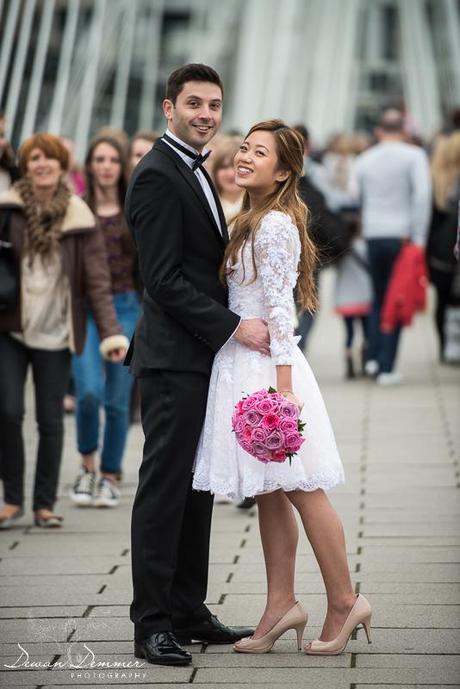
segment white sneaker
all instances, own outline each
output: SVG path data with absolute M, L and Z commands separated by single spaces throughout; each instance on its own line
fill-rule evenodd
M 84 469 L 79 474 L 69 492 L 69 497 L 76 505 L 84 507 L 92 505 L 96 479 L 95 472 L 90 472 Z
M 378 373 L 379 369 L 379 365 L 377 361 L 375 360 L 369 360 L 365 363 L 365 367 L 364 367 L 366 375 L 370 376 L 374 376 Z
M 94 507 L 117 507 L 120 501 L 120 492 L 113 482 L 109 479 L 102 477 L 98 482 L 93 502 Z
M 396 385 L 402 382 L 403 378 L 401 374 L 397 372 L 391 372 L 387 373 L 380 373 L 377 377 L 376 381 L 379 385 L 383 386 L 387 386 Z

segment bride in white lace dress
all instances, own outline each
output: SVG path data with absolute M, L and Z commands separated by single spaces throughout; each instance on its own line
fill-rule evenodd
M 206 416 L 194 467 L 193 487 L 232 497 L 256 496 L 268 578 L 267 606 L 253 637 L 239 642 L 233 647 L 239 652 L 263 652 L 270 649 L 275 625 L 275 638 L 289 628 L 304 629 L 307 617 L 294 598 L 294 572 L 297 541 L 297 528 L 292 506 L 298 510 L 320 566 L 328 594 L 328 609 L 321 637 L 304 649 L 308 653 L 336 653 L 340 630 L 347 632 L 345 620 L 350 612 L 370 614 L 362 596 L 356 599 L 349 576 L 342 525 L 324 491 L 344 481 L 344 472 L 325 405 L 313 374 L 294 337 L 294 288 L 303 307 L 312 309 L 316 304 L 313 283 L 315 251 L 306 229 L 306 209 L 297 195 L 297 181 L 303 166 L 303 147 L 299 133 L 274 120 L 253 126 L 235 158 L 236 182 L 246 190 L 242 211 L 234 222 L 224 271 L 229 290 L 229 308 L 244 319 L 260 318 L 268 321 L 271 357 L 250 350 L 232 339 L 216 354 L 211 375 Z M 230 427 L 234 407 L 242 396 L 271 385 L 301 408 L 301 417 L 306 423 L 304 444 L 291 463 L 261 463 L 240 448 Z
M 232 339 L 216 354 L 211 375 L 206 417 L 197 454 L 193 487 L 234 498 L 239 498 L 281 488 L 286 491 L 328 489 L 344 481 L 343 469 L 326 409 L 319 389 L 310 367 L 297 345 L 298 338 L 293 337 L 295 312 L 293 291 L 297 282 L 300 253 L 299 231 L 285 212 L 271 210 L 263 218 L 254 239 L 254 257 L 257 270 L 256 276 L 251 257 L 252 246 L 249 241 L 244 246 L 241 259 L 234 264 L 228 277 L 229 297 L 229 308 L 244 319 L 258 318 L 265 319 L 269 325 L 271 358 L 241 345 Z M 246 394 L 269 386 L 292 391 L 305 403 L 300 416 L 306 423 L 304 444 L 291 463 L 261 463 L 241 448 L 232 432 L 231 419 L 236 403 Z M 292 366 L 292 387 L 277 386 L 277 366 Z

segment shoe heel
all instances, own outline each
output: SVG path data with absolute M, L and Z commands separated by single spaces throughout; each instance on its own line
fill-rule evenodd
M 306 622 L 302 623 L 295 628 L 296 633 L 297 637 L 297 645 L 298 651 L 301 651 L 302 649 L 303 634 L 306 626 Z
M 362 621 L 362 625 L 365 631 L 368 643 L 368 644 L 372 644 L 371 637 L 371 614 L 370 614 Z

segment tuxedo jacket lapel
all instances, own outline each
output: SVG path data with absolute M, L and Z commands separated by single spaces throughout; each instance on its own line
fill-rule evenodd
M 191 169 L 174 151 L 169 145 L 158 139 L 154 146 L 172 158 L 178 171 L 189 185 L 199 200 L 211 223 L 214 231 L 220 241 L 225 244 L 228 240 L 228 236 L 226 228 L 225 219 L 223 219 L 223 229 L 222 233 L 217 226 L 212 212 L 203 190 L 195 174 Z M 209 183 L 217 205 L 220 220 L 222 225 L 222 220 L 223 214 L 220 202 L 216 196 L 213 184 L 206 172 L 205 175 Z
M 181 161 L 176 166 L 178 170 L 187 182 L 188 182 L 200 201 L 212 225 L 213 229 L 221 242 L 225 242 L 221 232 L 217 226 L 215 219 L 205 195 L 203 190 L 195 174 L 186 164 Z

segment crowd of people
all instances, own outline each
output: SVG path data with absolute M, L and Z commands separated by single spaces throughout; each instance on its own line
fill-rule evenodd
M 135 246 L 122 211 L 130 175 L 158 137 L 154 131 L 140 131 L 129 140 L 124 132 L 107 126 L 90 143 L 83 166 L 75 161 L 73 139 L 40 132 L 22 142 L 16 155 L 5 136 L 5 117 L 0 112 L 0 238 L 18 264 L 16 308 L 0 309 L 0 460 L 5 502 L 0 511 L 0 528 L 10 528 L 24 513 L 24 443 L 22 433 L 26 374 L 32 369 L 39 441 L 37 454 L 32 506 L 37 527 L 60 527 L 63 518 L 54 512 L 63 444 L 63 400 L 73 379 L 77 446 L 81 461 L 69 497 L 78 506 L 114 507 L 119 504 L 123 457 L 130 421 L 134 379 L 122 364 L 139 315 L 142 291 Z M 344 321 L 344 372 L 348 379 L 364 374 L 385 386 L 400 381 L 396 365 L 401 323 L 388 331 L 382 324 L 394 269 L 406 246 L 416 247 L 424 254 L 436 296 L 435 319 L 440 361 L 452 360 L 449 329 L 454 329 L 460 303 L 459 270 L 452 251 L 456 242 L 460 185 L 460 113 L 425 147 L 406 130 L 404 113 L 391 108 L 384 113 L 373 136 L 363 133 L 334 136 L 323 151 L 316 149 L 304 124 L 293 125 L 304 141 L 304 168 L 298 191 L 310 211 L 309 228 L 321 258 L 315 276 L 317 285 L 323 268 L 333 265 L 336 270 L 335 309 Z M 240 134 L 217 135 L 210 145 L 212 153 L 205 165 L 214 182 L 229 228 L 241 207 L 243 192 L 235 183 L 234 158 L 241 146 Z M 304 351 L 315 314 L 298 308 L 299 345 Z M 362 330 L 357 351 L 356 325 Z M 102 429 L 100 419 L 100 408 L 106 413 Z

